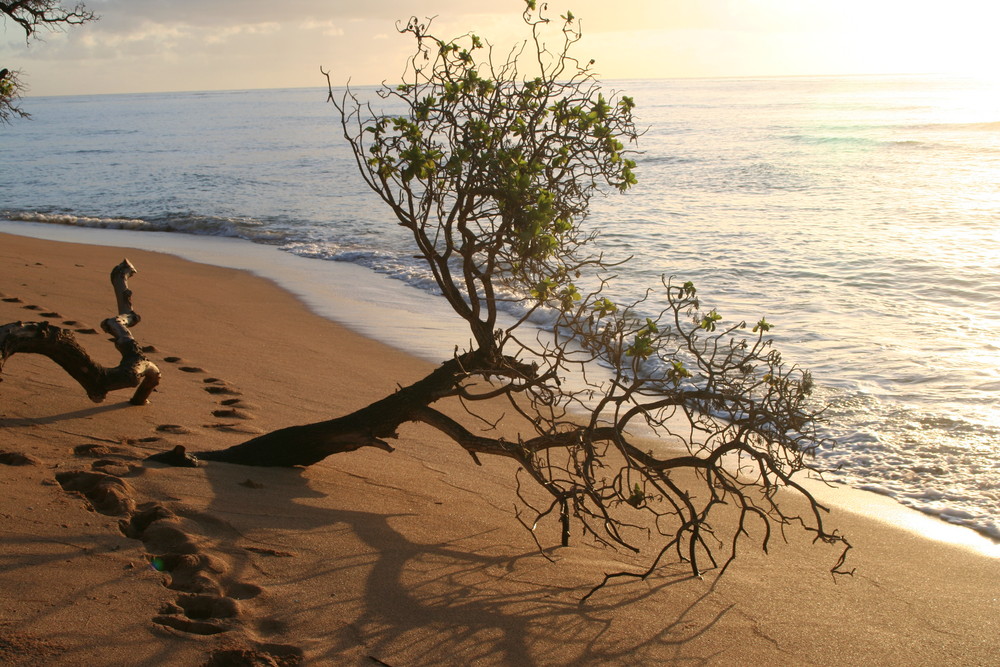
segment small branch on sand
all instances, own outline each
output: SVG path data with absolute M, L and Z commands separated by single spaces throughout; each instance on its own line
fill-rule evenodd
M 133 405 L 145 405 L 160 380 L 160 372 L 157 366 L 146 358 L 129 329 L 139 323 L 140 317 L 132 308 L 131 299 L 132 293 L 127 284 L 128 279 L 137 272 L 135 268 L 126 258 L 111 271 L 111 279 L 117 303 L 117 315 L 106 319 L 101 324 L 101 328 L 112 337 L 115 346 L 121 355 L 121 363 L 114 367 L 106 367 L 94 361 L 77 341 L 72 331 L 51 325 L 48 321 L 36 322 L 16 322 L 0 325 L 0 372 L 7 359 L 17 353 L 32 353 L 47 356 L 60 366 L 85 389 L 89 398 L 96 403 L 102 402 L 108 393 L 118 389 L 136 387 L 136 391 L 130 400 Z

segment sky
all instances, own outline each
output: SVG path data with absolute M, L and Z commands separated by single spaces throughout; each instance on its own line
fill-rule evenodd
M 86 0 L 86 6 L 101 17 L 98 22 L 46 34 L 26 46 L 22 30 L 8 20 L 0 33 L 0 67 L 19 69 L 30 88 L 28 95 L 46 95 L 304 87 L 325 85 L 319 66 L 332 70 L 334 83 L 372 84 L 398 80 L 413 42 L 395 31 L 396 22 L 411 17 L 436 17 L 433 24 L 442 37 L 454 37 L 472 31 L 499 47 L 509 47 L 528 35 L 521 20 L 522 0 L 114 0 Z M 584 36 L 573 53 L 582 59 L 595 59 L 597 73 L 605 80 L 645 78 L 928 73 L 941 72 L 999 77 L 1000 49 L 1000 2 L 994 0 L 629 0 L 551 0 L 549 14 L 554 18 L 570 9 L 581 20 Z

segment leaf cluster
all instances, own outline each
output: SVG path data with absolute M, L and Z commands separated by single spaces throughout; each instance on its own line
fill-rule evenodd
M 624 191 L 636 183 L 632 146 L 638 136 L 633 117 L 634 101 L 626 96 L 605 95 L 588 65 L 582 65 L 568 54 L 580 36 L 573 16 L 567 14 L 556 34 L 560 47 L 550 52 L 542 35 L 552 36 L 550 21 L 528 10 L 524 15 L 533 37 L 500 57 L 486 40 L 472 33 L 445 40 L 431 33 L 430 24 L 411 19 L 400 31 L 415 38 L 416 50 L 399 85 L 382 87 L 378 94 L 403 112 L 394 114 L 378 113 L 348 92 L 338 102 L 345 132 L 367 184 L 390 206 L 400 225 L 408 229 L 450 303 L 468 321 L 480 346 L 492 341 L 500 286 L 508 297 L 569 304 L 576 300 L 572 277 L 595 258 L 578 254 L 586 239 L 579 232 L 592 195 L 605 189 Z

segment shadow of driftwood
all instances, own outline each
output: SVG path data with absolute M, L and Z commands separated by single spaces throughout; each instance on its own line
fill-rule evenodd
M 123 402 L 104 404 L 68 412 L 45 416 L 22 418 L 8 418 L 0 417 L 0 427 L 20 427 L 36 425 L 46 425 L 70 420 L 90 417 L 106 413 L 135 407 L 127 401 Z

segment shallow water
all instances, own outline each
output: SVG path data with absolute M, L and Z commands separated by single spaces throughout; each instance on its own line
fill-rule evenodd
M 628 195 L 595 200 L 589 223 L 602 229 L 602 245 L 612 256 L 636 255 L 614 290 L 622 302 L 636 297 L 665 274 L 695 281 L 705 303 L 732 321 L 767 318 L 786 360 L 813 369 L 838 447 L 821 453 L 821 466 L 838 469 L 833 476 L 1000 539 L 1000 100 L 998 91 L 973 81 L 923 77 L 615 81 L 611 86 L 634 97 L 647 132 L 640 143 L 638 186 Z M 15 220 L 90 227 L 119 227 L 245 238 L 318 260 L 335 260 L 363 266 L 422 290 L 434 289 L 429 274 L 414 260 L 406 237 L 362 184 L 319 89 L 28 99 L 35 120 L 1 130 L 0 215 Z M 411 339 L 427 341 L 425 356 L 443 333 L 418 329 Z M 370 321 L 372 314 L 359 306 L 354 317 Z

